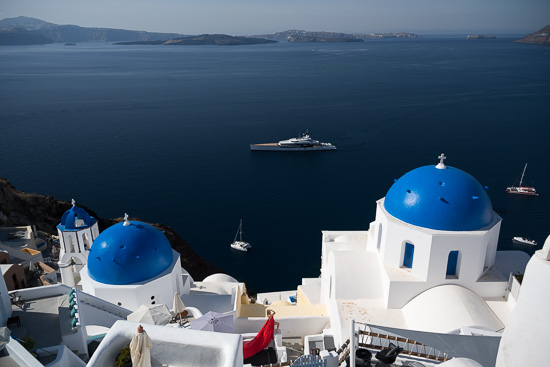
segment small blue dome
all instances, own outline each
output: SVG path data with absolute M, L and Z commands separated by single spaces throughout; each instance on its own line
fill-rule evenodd
M 57 227 L 62 231 L 71 230 L 78 230 L 86 228 L 91 226 L 97 222 L 97 220 L 89 215 L 85 210 L 77 206 L 73 205 L 71 209 L 67 210 L 63 215 L 60 223 Z M 81 220 L 81 223 L 77 223 L 77 220 Z
M 100 283 L 118 285 L 133 284 L 150 279 L 161 273 L 171 265 L 173 260 L 173 253 L 169 241 L 163 233 L 151 225 L 137 221 L 130 221 L 128 226 L 121 222 L 108 228 L 97 237 L 92 246 L 88 258 L 88 271 L 91 278 Z
M 457 231 L 477 230 L 490 224 L 493 219 L 493 209 L 488 195 L 480 183 L 472 176 L 461 170 L 447 166 L 443 170 L 431 165 L 415 169 L 407 173 L 394 183 L 385 197 L 384 206 L 387 212 L 393 216 L 405 222 L 416 226 L 438 230 Z

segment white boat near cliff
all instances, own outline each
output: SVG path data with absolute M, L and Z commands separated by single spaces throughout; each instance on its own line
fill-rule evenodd
M 245 252 L 252 247 L 249 243 L 242 240 L 242 220 L 241 218 L 240 223 L 236 235 L 233 242 L 231 243 L 230 247 L 237 250 Z M 237 237 L 239 237 L 239 240 L 237 240 Z
M 288 139 L 289 140 L 283 140 L 276 143 L 250 144 L 251 151 L 298 151 L 321 150 L 336 150 L 336 147 L 330 143 L 321 142 L 317 140 L 312 139 L 309 134 L 307 130 L 301 137 Z
M 526 163 L 520 179 L 519 181 L 519 185 L 515 187 L 515 182 L 512 187 L 508 187 L 506 188 L 506 192 L 512 194 L 526 195 L 533 196 L 538 196 L 538 193 L 536 193 L 536 189 L 534 187 L 526 186 L 523 185 L 523 181 L 525 174 L 526 169 L 527 167 L 527 163 Z

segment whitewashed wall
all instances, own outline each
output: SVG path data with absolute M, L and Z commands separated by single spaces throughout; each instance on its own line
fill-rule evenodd
M 228 367 L 243 366 L 242 337 L 237 334 L 227 334 L 179 328 L 168 328 L 164 326 L 147 325 L 145 329 L 152 341 L 151 358 L 153 365 L 164 365 L 185 367 L 189 366 Z M 130 342 L 139 324 L 126 321 L 118 321 L 112 327 L 88 363 L 87 367 L 97 367 L 112 366 L 119 351 Z

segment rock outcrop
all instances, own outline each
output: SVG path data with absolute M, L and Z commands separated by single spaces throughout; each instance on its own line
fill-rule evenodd
M 522 43 L 537 44 L 546 45 L 550 45 L 550 24 L 549 24 L 539 30 L 528 35 L 519 40 L 513 41 L 515 42 Z

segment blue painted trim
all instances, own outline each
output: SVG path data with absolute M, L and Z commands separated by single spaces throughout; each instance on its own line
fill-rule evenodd
M 410 243 L 407 242 L 405 245 L 405 250 L 403 262 L 403 267 L 410 268 L 412 268 L 413 264 L 414 252 L 414 245 Z

